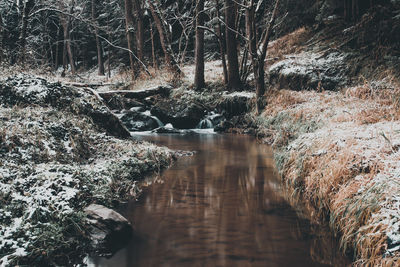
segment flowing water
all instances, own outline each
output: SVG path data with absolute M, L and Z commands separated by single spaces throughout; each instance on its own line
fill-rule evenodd
M 252 137 L 209 134 L 200 135 L 155 135 L 143 136 L 142 139 L 175 149 L 197 151 L 192 157 L 181 158 L 158 179 L 145 189 L 140 201 L 130 203 L 123 213 L 132 223 L 138 235 L 128 246 L 120 251 L 110 259 L 98 258 L 92 259 L 92 266 L 264 266 L 344 266 L 349 263 L 346 258 L 340 255 L 336 241 L 325 228 L 312 225 L 302 216 L 301 211 L 293 209 L 284 199 L 282 189 L 274 171 L 272 154 L 269 147 L 259 144 Z

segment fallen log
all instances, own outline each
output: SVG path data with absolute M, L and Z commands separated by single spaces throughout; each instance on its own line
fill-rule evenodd
M 99 93 L 100 96 L 107 101 L 112 98 L 116 96 L 119 96 L 132 99 L 144 99 L 150 96 L 158 95 L 167 96 L 169 95 L 173 87 L 169 86 L 159 86 L 157 87 L 149 88 L 141 90 L 135 91 L 126 91 L 120 90 L 104 92 Z
M 70 82 L 65 82 L 64 84 L 68 86 L 81 87 L 85 87 L 94 88 L 104 86 L 112 86 L 116 84 L 108 83 L 86 83 Z

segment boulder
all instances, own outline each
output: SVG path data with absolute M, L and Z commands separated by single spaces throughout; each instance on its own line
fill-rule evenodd
M 346 62 L 347 55 L 337 52 L 326 54 L 307 52 L 299 54 L 287 56 L 284 60 L 278 62 L 271 66 L 269 70 L 270 75 L 269 80 L 269 84 L 279 89 L 304 90 L 336 90 L 348 84 L 349 83 L 348 72 L 348 66 Z
M 106 105 L 111 109 L 113 110 L 117 110 L 130 109 L 134 107 L 146 108 L 144 107 L 146 106 L 142 103 L 134 99 L 132 99 L 126 98 L 120 95 L 116 95 L 112 97 L 105 100 Z
M 150 116 L 140 112 L 136 111 L 128 111 L 128 112 L 124 114 L 121 118 L 122 123 L 131 131 L 147 131 L 152 130 L 161 126 L 156 119 Z
M 96 204 L 90 204 L 84 211 L 87 215 L 87 221 L 90 226 L 90 235 L 93 247 L 97 252 L 102 254 L 107 253 L 114 253 L 125 245 L 133 237 L 133 228 L 127 219 L 120 214 L 104 206 Z
M 188 129 L 195 128 L 204 116 L 206 113 L 206 109 L 201 105 L 195 102 L 191 103 L 187 103 L 179 102 L 173 99 L 166 99 L 156 103 L 156 104 L 151 110 L 151 114 L 155 116 L 161 120 L 164 124 L 171 123 L 175 128 L 182 129 Z
M 232 118 L 232 117 L 244 114 L 251 110 L 254 104 L 255 93 L 251 92 L 234 92 L 236 93 L 227 94 L 223 95 L 222 99 L 217 105 L 216 109 L 224 115 L 228 119 Z

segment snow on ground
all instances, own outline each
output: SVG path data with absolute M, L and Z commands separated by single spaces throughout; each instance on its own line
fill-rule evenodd
M 156 172 L 170 164 L 172 156 L 171 150 L 132 140 L 123 140 L 108 136 L 98 130 L 89 117 L 74 114 L 64 110 L 56 110 L 50 107 L 30 106 L 20 106 L 6 107 L 0 105 L 0 266 L 23 264 L 43 265 L 51 264 L 55 265 L 76 263 L 87 250 L 88 243 L 83 208 L 94 202 L 110 206 L 114 202 L 137 196 L 140 190 L 136 183 L 146 175 Z M 33 96 L 38 97 L 47 90 L 32 85 L 26 93 Z

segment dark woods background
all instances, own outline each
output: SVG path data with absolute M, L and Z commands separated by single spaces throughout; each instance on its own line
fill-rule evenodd
M 0 0 L 0 63 L 6 65 L 38 66 L 53 69 L 64 66 L 64 73 L 90 69 L 98 65 L 100 74 L 105 74 L 106 70 L 121 64 L 138 72 L 144 65 L 157 67 L 164 62 L 174 65 L 193 60 L 195 42 L 196 1 L 148 0 L 15 0 Z M 364 14 L 374 9 L 382 13 L 382 16 L 392 16 L 399 5 L 399 1 L 378 0 L 280 0 L 278 16 L 274 30 L 274 36 L 281 36 L 303 25 L 314 25 L 314 27 L 324 27 L 333 18 L 340 19 L 342 23 L 351 25 L 361 20 Z M 249 1 L 210 0 L 204 2 L 203 14 L 205 35 L 204 40 L 206 58 L 220 58 L 220 54 L 225 52 L 225 8 L 231 1 L 235 10 L 235 33 L 239 46 L 246 46 L 246 35 L 245 8 Z M 256 7 L 254 19 L 259 34 L 267 25 L 276 0 L 255 1 Z

